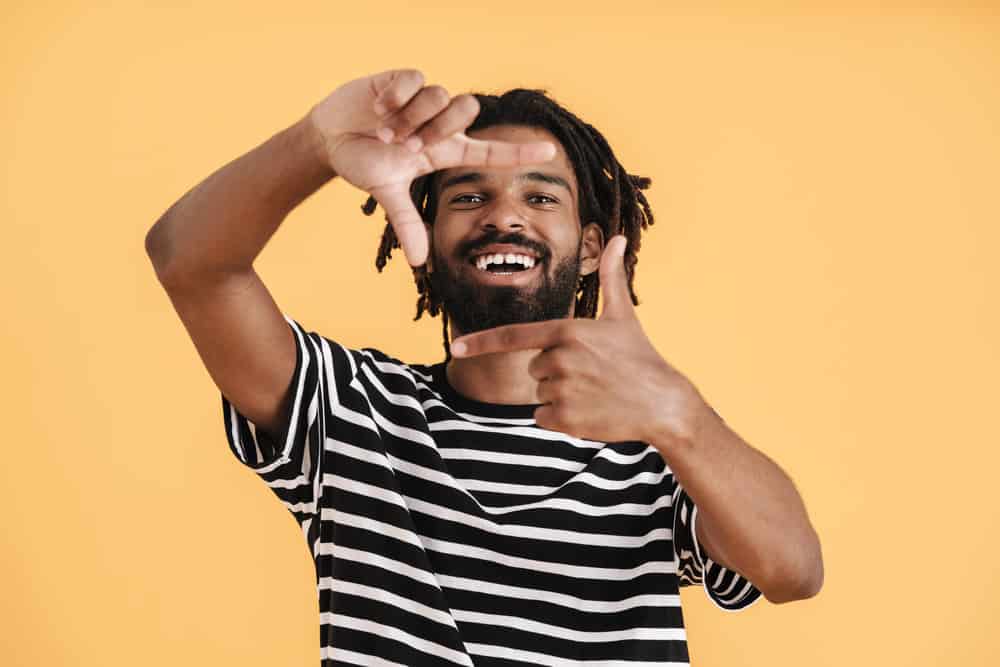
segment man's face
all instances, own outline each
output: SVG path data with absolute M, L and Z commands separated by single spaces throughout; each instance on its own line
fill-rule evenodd
M 430 230 L 432 242 L 431 281 L 456 330 L 463 334 L 507 324 L 561 318 L 571 315 L 579 277 L 596 270 L 603 239 L 597 224 L 581 227 L 577 205 L 577 181 L 565 151 L 552 134 L 540 128 L 505 125 L 469 132 L 471 138 L 520 142 L 546 140 L 556 145 L 557 153 L 550 162 L 511 168 L 467 167 L 444 170 L 438 177 L 436 218 Z

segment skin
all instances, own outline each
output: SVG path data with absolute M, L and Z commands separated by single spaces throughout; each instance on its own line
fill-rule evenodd
M 771 602 L 786 602 L 815 596 L 824 578 L 819 541 L 791 479 L 773 462 L 730 429 L 687 378 L 660 355 L 645 334 L 629 295 L 624 267 L 625 237 L 616 235 L 606 244 L 597 224 L 581 225 L 576 205 L 576 183 L 570 163 L 557 141 L 557 154 L 544 164 L 497 169 L 463 168 L 447 170 L 441 182 L 474 170 L 482 175 L 480 181 L 445 187 L 439 195 L 438 217 L 428 231 L 433 245 L 463 279 L 492 282 L 455 250 L 489 229 L 519 232 L 549 247 L 555 260 L 575 251 L 581 234 L 581 276 L 599 270 L 603 307 L 597 320 L 572 318 L 572 303 L 567 303 L 565 319 L 505 326 L 468 335 L 453 330 L 452 358 L 447 367 L 448 379 L 458 392 L 477 400 L 496 403 L 541 403 L 534 416 L 539 426 L 602 442 L 640 440 L 655 446 L 699 508 L 696 531 L 707 557 L 749 577 Z M 536 128 L 500 126 L 477 132 L 474 138 L 508 142 L 556 140 L 547 131 Z M 571 188 L 517 178 L 530 170 L 562 176 Z M 508 280 L 524 284 L 525 277 L 514 273 Z M 559 201 L 537 198 L 541 193 Z
M 464 279 L 485 284 L 499 282 L 496 277 L 486 277 L 455 250 L 459 244 L 480 237 L 486 230 L 495 229 L 502 233 L 519 232 L 547 247 L 553 256 L 544 268 L 551 276 L 559 261 L 576 251 L 580 243 L 581 276 L 597 271 L 604 242 L 603 232 L 597 224 L 589 223 L 581 228 L 577 203 L 578 187 L 573 168 L 561 144 L 545 129 L 520 126 L 495 126 L 468 134 L 475 139 L 511 142 L 551 141 L 556 147 L 556 154 L 551 160 L 535 165 L 488 169 L 466 167 L 444 170 L 439 182 L 444 183 L 451 178 L 472 173 L 483 174 L 481 182 L 456 184 L 442 189 L 438 195 L 437 217 L 428 230 L 433 246 Z M 481 355 L 471 358 L 452 358 L 447 367 L 448 379 L 460 393 L 480 401 L 504 404 L 539 403 L 538 382 L 527 370 L 536 353 L 530 350 L 515 350 Z M 557 176 L 569 184 L 569 189 L 557 184 L 517 178 L 532 171 Z M 523 275 L 513 274 L 506 284 L 524 284 Z M 566 304 L 565 317 L 571 317 L 573 305 L 572 300 Z M 452 338 L 464 334 L 453 325 Z M 536 274 L 532 282 L 537 285 L 542 279 Z
M 410 266 L 424 265 L 432 241 L 446 262 L 456 262 L 455 247 L 490 227 L 518 230 L 561 258 L 580 249 L 583 272 L 599 271 L 603 306 L 598 320 L 572 318 L 568 302 L 565 317 L 538 323 L 510 325 L 455 338 L 448 373 L 454 387 L 469 397 L 499 403 L 542 403 L 535 413 L 537 425 L 594 440 L 642 440 L 656 448 L 698 507 L 697 535 L 711 558 L 747 576 L 774 603 L 814 596 L 823 582 L 820 544 L 793 483 L 776 464 L 740 438 L 705 401 L 693 383 L 663 358 L 648 340 L 628 298 L 623 265 L 624 238 L 603 239 L 596 225 L 582 224 L 576 206 L 576 180 L 558 145 L 537 130 L 495 127 L 470 138 L 464 133 L 479 113 L 479 102 L 471 95 L 450 96 L 441 86 L 426 86 L 419 70 L 389 70 L 345 83 L 315 106 L 303 120 L 211 175 L 169 209 L 146 235 L 146 250 L 217 386 L 247 418 L 272 435 L 279 434 L 296 360 L 295 343 L 285 319 L 253 267 L 254 260 L 290 210 L 335 176 L 372 195 L 387 213 Z M 413 179 L 435 171 L 476 168 L 484 174 L 482 206 L 443 206 L 431 238 L 408 193 Z M 557 205 L 527 197 L 542 185 L 519 180 L 528 167 L 566 178 L 570 193 L 553 190 Z M 510 279 L 539 282 L 539 272 Z
M 823 584 L 823 565 L 819 541 L 794 484 L 780 467 L 730 429 L 688 378 L 661 356 L 645 334 L 629 297 L 623 262 L 625 237 L 604 238 L 596 224 L 581 222 L 576 206 L 576 179 L 562 147 L 544 130 L 504 125 L 465 135 L 478 112 L 478 102 L 468 95 L 451 98 L 440 86 L 424 86 L 423 76 L 415 70 L 397 70 L 350 82 L 319 104 L 310 114 L 324 159 L 341 177 L 373 195 L 386 211 L 411 267 L 426 263 L 429 245 L 467 280 L 485 280 L 455 249 L 492 227 L 503 232 L 515 230 L 544 245 L 558 259 L 580 247 L 581 275 L 599 271 L 603 306 L 598 319 L 574 319 L 568 302 L 564 319 L 509 325 L 466 335 L 456 330 L 446 374 L 457 391 L 476 400 L 498 403 L 541 403 L 534 416 L 539 426 L 598 441 L 643 440 L 658 450 L 698 508 L 697 535 L 709 558 L 743 574 L 773 603 L 813 597 Z M 409 184 L 419 175 L 444 170 L 447 177 L 474 170 L 483 175 L 481 182 L 446 188 L 440 193 L 438 217 L 430 228 L 422 222 L 409 196 Z M 533 170 L 565 178 L 570 190 L 517 178 Z M 538 284 L 540 268 L 502 280 Z M 557 199 L 555 203 L 530 197 L 543 192 Z M 479 195 L 460 204 L 454 201 L 460 194 Z

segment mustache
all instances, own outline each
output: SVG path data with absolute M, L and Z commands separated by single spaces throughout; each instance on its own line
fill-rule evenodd
M 458 246 L 457 251 L 460 257 L 466 257 L 474 252 L 492 244 L 506 244 L 517 245 L 534 251 L 542 262 L 549 257 L 549 250 L 542 244 L 518 232 L 510 232 L 503 234 L 496 230 L 492 230 L 475 239 L 471 239 L 462 243 Z

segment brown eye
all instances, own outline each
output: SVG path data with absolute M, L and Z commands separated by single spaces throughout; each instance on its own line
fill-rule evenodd
M 538 203 L 547 204 L 557 203 L 559 201 L 547 195 L 541 194 L 537 194 L 529 197 L 530 200 L 545 200 Z
M 481 195 L 475 194 L 463 194 L 453 199 L 451 203 L 481 203 L 482 198 Z M 477 198 L 481 201 L 470 201 L 469 198 Z

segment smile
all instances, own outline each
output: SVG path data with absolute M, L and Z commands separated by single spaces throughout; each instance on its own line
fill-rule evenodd
M 529 255 L 518 253 L 495 253 L 481 255 L 470 260 L 474 266 L 481 271 L 493 274 L 512 274 L 532 269 L 536 262 L 535 258 Z

